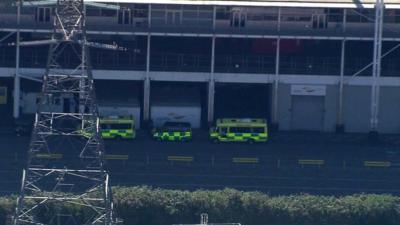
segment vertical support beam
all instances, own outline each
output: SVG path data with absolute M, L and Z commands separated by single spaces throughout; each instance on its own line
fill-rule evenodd
M 21 6 L 21 0 L 17 2 L 17 27 L 16 48 L 16 65 L 15 69 L 14 86 L 13 110 L 13 115 L 14 119 L 19 118 L 20 112 L 20 76 L 19 72 L 20 62 L 20 26 Z
M 214 117 L 214 109 L 215 89 L 215 80 L 214 76 L 215 58 L 215 36 L 212 37 L 211 56 L 211 62 L 210 79 L 208 85 L 208 112 L 207 116 L 208 120 L 208 124 L 211 125 L 213 123 Z
M 83 67 L 81 72 L 82 72 L 81 76 L 82 76 L 79 82 L 80 90 L 84 90 L 84 88 L 87 84 L 85 83 L 86 81 L 85 77 L 87 77 L 87 66 L 88 64 L 86 54 L 87 48 L 86 44 L 81 44 L 82 49 L 82 53 L 81 57 L 82 67 Z M 85 112 L 85 93 L 80 92 L 78 97 L 79 101 L 74 103 L 78 105 L 76 106 L 75 104 L 75 109 L 71 110 L 74 112 L 78 112 L 76 110 L 78 106 L 79 113 L 84 114 Z M 84 18 L 83 19 L 82 25 L 85 30 L 86 30 L 86 7 L 83 3 L 83 9 L 82 13 Z M 87 39 L 85 34 L 82 38 L 83 38 L 84 43 L 86 43 Z M 75 93 L 74 95 L 74 100 L 75 98 Z M 94 83 L 94 79 L 93 77 L 93 81 Z
M 212 25 L 214 31 L 216 27 L 216 6 L 213 6 L 213 18 Z
M 277 28 L 278 33 L 281 29 L 281 11 L 282 11 L 281 7 L 278 7 L 278 13 Z
M 347 9 L 343 9 L 343 19 L 342 32 L 346 32 L 347 20 Z
M 337 119 L 336 132 L 338 133 L 342 133 L 344 132 L 343 113 L 343 99 L 344 79 L 345 59 L 345 49 L 346 39 L 343 39 L 341 45 L 341 58 L 340 69 L 339 88 L 339 95 L 338 108 Z
M 151 28 L 151 22 L 152 14 L 151 16 L 152 8 L 150 3 L 148 6 L 148 28 Z
M 271 129 L 276 130 L 280 129 L 279 128 L 278 109 L 278 94 L 279 80 L 279 76 L 280 70 L 279 72 L 280 64 L 280 43 L 281 39 L 279 35 L 276 41 L 276 52 L 275 71 L 274 81 L 273 90 L 273 108 Z
M 149 32 L 147 36 L 147 41 L 146 69 L 143 87 L 144 88 L 143 93 L 143 120 L 145 125 L 147 125 L 149 121 L 150 117 L 150 86 L 150 79 L 149 75 L 150 69 L 150 58 L 151 40 L 151 36 Z
M 379 106 L 380 88 L 380 84 L 379 84 L 381 72 L 382 39 L 383 27 L 383 21 L 384 5 L 383 0 L 377 0 L 375 7 L 375 31 L 374 38 L 373 61 L 372 81 L 371 86 L 371 110 L 370 129 L 370 133 L 373 137 L 377 137 L 378 119 Z

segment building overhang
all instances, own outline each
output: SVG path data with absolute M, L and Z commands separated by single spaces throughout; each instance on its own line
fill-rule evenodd
M 224 6 L 238 6 L 261 7 L 297 7 L 320 8 L 374 8 L 376 0 L 280 0 L 256 0 L 252 1 L 240 0 L 150 0 L 152 1 L 146 0 L 84 0 L 87 2 L 110 3 L 125 3 L 148 4 L 167 4 L 190 5 L 201 5 Z M 400 9 L 400 0 L 385 0 L 385 8 L 390 9 Z

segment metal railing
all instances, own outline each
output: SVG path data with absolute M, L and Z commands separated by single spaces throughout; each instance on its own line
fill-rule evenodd
M 215 60 L 215 73 L 237 73 L 260 74 L 275 74 L 275 57 L 262 55 L 248 54 L 242 55 L 216 55 Z M 340 73 L 340 57 L 296 56 L 281 56 L 280 63 L 280 74 L 311 75 L 333 75 L 338 76 Z M 151 58 L 150 71 L 157 71 L 196 72 L 202 72 L 207 73 L 211 71 L 211 56 L 202 54 L 164 53 L 152 53 Z M 139 54 L 132 52 L 108 52 L 96 50 L 91 51 L 91 61 L 93 69 L 116 70 L 140 70 L 144 71 L 146 66 L 146 56 L 144 52 Z M 30 68 L 44 68 L 47 56 L 47 48 L 26 48 L 21 51 L 21 67 Z M 366 57 L 354 57 L 345 60 L 345 76 L 350 76 L 366 66 L 371 62 L 371 59 Z M 385 58 L 382 62 L 382 76 L 400 76 L 400 69 L 399 58 Z M 15 67 L 15 49 L 10 47 L 0 48 L 0 67 Z M 64 66 L 68 68 L 75 66 L 77 62 L 75 62 L 71 54 L 66 54 L 60 57 L 63 57 Z M 371 68 L 367 68 L 357 76 L 371 76 Z

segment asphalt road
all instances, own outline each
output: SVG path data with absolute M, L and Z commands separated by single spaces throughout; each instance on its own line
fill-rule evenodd
M 193 190 L 197 188 L 216 189 L 227 187 L 231 187 L 243 190 L 257 190 L 267 192 L 271 194 L 282 194 L 303 193 L 337 195 L 365 192 L 370 193 L 385 193 L 400 194 L 400 151 L 399 138 L 395 136 L 384 136 L 381 143 L 371 144 L 365 134 L 347 134 L 341 135 L 313 133 L 289 133 L 282 132 L 272 135 L 270 142 L 266 144 L 255 144 L 223 143 L 215 144 L 208 142 L 206 133 L 201 131 L 196 133 L 193 141 L 188 143 L 175 143 L 155 142 L 145 133 L 139 133 L 136 140 L 128 141 L 105 141 L 107 154 L 116 155 L 125 155 L 129 158 L 125 160 L 108 160 L 108 166 L 110 171 L 112 185 L 128 186 L 133 185 L 149 185 L 159 187 L 185 189 Z M 0 194 L 9 194 L 18 192 L 21 180 L 21 171 L 25 164 L 25 157 L 29 142 L 29 137 L 18 137 L 8 134 L 2 134 L 0 138 Z M 381 161 L 390 162 L 390 167 L 372 167 L 364 165 L 366 161 Z M 301 165 L 298 160 L 323 160 L 323 165 Z M 168 156 L 183 156 L 192 158 L 187 162 L 181 162 L 168 160 Z M 248 158 L 257 159 L 257 163 L 242 163 L 234 162 L 234 158 Z

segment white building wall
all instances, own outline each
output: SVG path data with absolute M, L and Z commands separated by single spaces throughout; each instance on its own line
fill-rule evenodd
M 339 96 L 338 89 L 339 76 L 281 75 L 278 92 L 278 121 L 280 130 L 291 130 L 291 108 L 292 104 L 291 91 L 291 85 L 295 84 L 316 85 L 326 85 L 325 106 L 323 131 L 332 132 L 336 129 Z M 345 77 L 343 108 L 343 119 L 346 132 L 360 132 L 365 133 L 370 130 L 370 119 L 371 79 L 368 77 L 355 77 L 350 79 Z M 400 87 L 400 77 L 381 77 L 381 92 L 379 116 L 379 124 L 378 131 L 382 133 L 400 133 L 400 127 Z M 157 72 L 151 72 L 151 80 L 166 81 L 180 81 L 203 82 L 208 81 L 210 73 Z M 143 80 L 143 71 L 117 71 L 93 70 L 95 79 L 136 80 Z M 246 78 L 245 74 L 221 74 L 215 73 L 216 83 L 221 82 L 232 83 L 241 82 L 241 78 Z M 271 83 L 273 75 L 258 75 L 258 79 L 252 79 L 246 83 Z M 39 79 L 44 70 L 36 69 L 22 69 L 23 73 Z M 4 77 L 13 77 L 14 70 L 10 68 L 0 68 L 0 75 Z
M 334 132 L 336 127 L 337 120 L 338 104 L 339 89 L 338 85 L 326 85 L 325 105 L 324 114 L 324 131 L 329 132 Z
M 344 86 L 343 113 L 343 117 L 345 129 L 346 132 L 360 132 L 364 133 L 370 131 L 370 111 L 371 89 L 369 86 Z
M 400 133 L 400 87 L 382 87 L 380 94 L 380 108 L 378 116 L 379 121 L 378 128 L 378 132 L 391 133 Z

